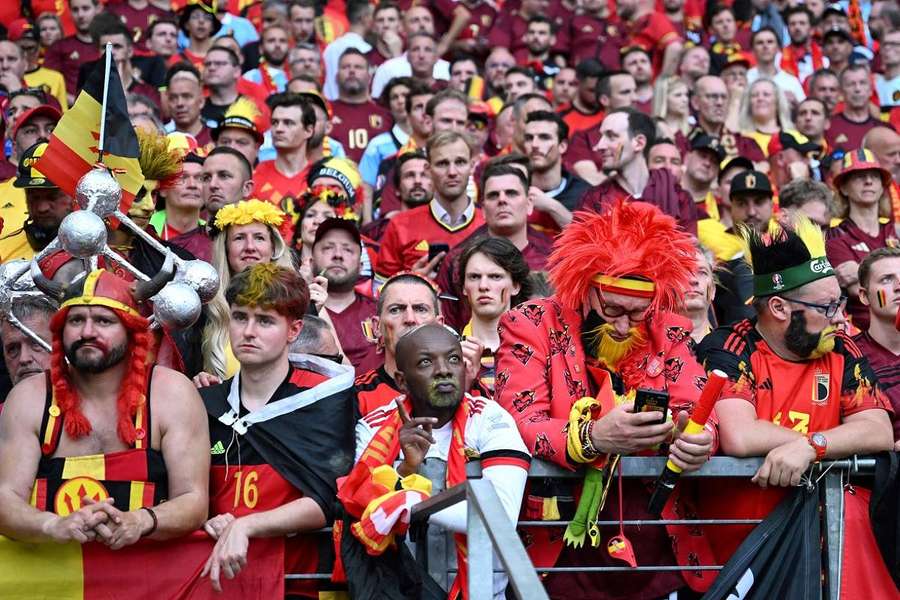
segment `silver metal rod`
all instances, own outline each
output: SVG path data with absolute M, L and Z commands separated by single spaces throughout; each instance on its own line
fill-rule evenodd
M 111 73 L 112 55 L 112 44 L 108 42 L 105 48 L 105 63 L 104 80 L 102 96 L 100 129 L 98 147 L 98 160 L 102 164 L 105 144 L 105 139 L 106 119 L 109 83 Z
M 51 345 L 41 338 L 32 330 L 23 323 L 10 311 L 6 318 L 7 318 L 8 322 L 17 328 L 24 334 L 40 345 L 46 352 L 50 353 L 52 350 Z

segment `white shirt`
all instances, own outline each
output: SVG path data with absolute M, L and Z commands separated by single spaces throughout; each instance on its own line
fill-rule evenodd
M 360 35 L 354 32 L 348 32 L 330 43 L 325 49 L 322 56 L 325 70 L 325 81 L 323 87 L 323 94 L 329 100 L 334 100 L 338 99 L 339 93 L 336 79 L 340 57 L 349 48 L 355 48 L 365 54 L 373 48 Z
M 389 59 L 379 66 L 376 70 L 372 80 L 372 98 L 380 98 L 384 88 L 393 78 L 399 77 L 412 76 L 412 70 L 407 58 L 405 51 L 402 55 Z M 450 65 L 448 61 L 442 59 L 438 59 L 433 68 L 432 77 L 435 79 L 446 80 L 450 80 Z
M 460 216 L 454 219 L 446 209 L 438 202 L 437 198 L 433 198 L 430 202 L 432 214 L 441 222 L 449 227 L 453 228 L 460 227 L 470 222 L 474 215 L 475 209 L 474 202 L 470 201 L 466 208 Z
M 492 453 L 507 455 L 511 451 L 521 453 L 523 458 L 529 457 L 529 453 L 510 414 L 493 400 L 480 397 L 472 397 L 467 394 L 462 401 L 471 403 L 470 413 L 464 430 L 464 444 L 466 449 L 473 451 L 487 461 Z M 527 477 L 527 470 L 513 465 L 499 465 L 483 466 L 482 476 L 491 482 L 507 515 L 514 524 L 517 520 Z M 356 427 L 356 461 L 361 456 L 379 428 L 395 410 L 395 405 L 391 403 L 373 411 L 358 421 Z M 467 522 L 466 502 L 460 502 L 433 515 L 429 521 L 453 532 L 465 533 Z M 436 443 L 429 447 L 426 458 L 435 458 L 447 462 L 452 434 L 452 421 L 441 428 L 431 431 Z M 507 579 L 505 573 L 494 573 L 494 600 L 503 600 Z M 403 460 L 402 450 L 393 466 L 398 467 Z M 495 571 L 502 568 L 495 553 L 494 560 Z
M 782 92 L 792 94 L 798 103 L 805 100 L 806 96 L 800 81 L 794 76 L 784 71 L 779 69 L 775 76 L 769 77 Z M 752 85 L 753 82 L 762 77 L 757 67 L 753 67 L 747 71 L 748 85 Z
M 881 73 L 876 76 L 876 88 L 881 106 L 896 106 L 900 105 L 900 76 L 888 80 Z

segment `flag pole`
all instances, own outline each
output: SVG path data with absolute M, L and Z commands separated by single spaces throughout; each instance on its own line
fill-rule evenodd
M 98 149 L 98 162 L 103 163 L 107 107 L 108 91 L 111 71 L 112 57 L 112 44 L 108 42 L 105 48 L 105 62 L 104 81 L 102 97 L 100 127 Z

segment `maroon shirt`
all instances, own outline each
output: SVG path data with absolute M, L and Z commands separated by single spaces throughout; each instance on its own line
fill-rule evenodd
M 365 56 L 371 68 L 376 68 L 388 60 L 388 57 L 386 57 L 373 45 L 371 49 Z
M 497 16 L 496 4 L 492 2 L 481 1 L 476 5 L 465 4 L 465 8 L 470 12 L 470 19 L 457 38 L 460 40 L 486 38 L 492 27 Z M 446 32 L 453 19 L 453 11 L 461 3 L 457 0 L 432 0 L 432 13 L 434 18 L 436 32 L 440 34 Z
M 843 149 L 846 153 L 861 148 L 863 138 L 868 131 L 877 126 L 887 126 L 884 122 L 871 116 L 863 122 L 850 121 L 842 112 L 831 116 L 831 125 L 825 133 L 825 139 L 830 150 Z
M 526 48 L 524 38 L 527 31 L 527 19 L 517 10 L 501 12 L 492 27 L 487 37 L 489 47 L 504 47 L 510 50 L 514 55 Z M 551 50 L 565 54 L 569 51 L 568 31 L 566 27 L 558 29 L 556 45 Z M 552 20 L 557 21 L 556 15 L 548 15 Z M 557 27 L 561 24 L 557 22 Z
M 896 237 L 893 223 L 884 223 L 880 225 L 879 234 L 875 237 L 870 236 L 857 226 L 851 219 L 847 218 L 838 225 L 826 231 L 826 252 L 829 262 L 835 267 L 847 262 L 853 262 L 860 263 L 868 254 L 879 248 L 900 246 L 900 240 Z M 852 319 L 853 324 L 861 330 L 867 329 L 869 324 L 869 315 L 868 308 L 862 304 L 856 295 L 848 295 L 847 310 Z
M 371 100 L 363 104 L 350 104 L 340 100 L 336 100 L 331 103 L 333 112 L 332 124 L 333 128 L 330 135 L 341 143 L 346 151 L 347 157 L 358 163 L 362 156 L 370 140 L 381 133 L 388 131 L 392 125 L 392 117 L 388 110 Z
M 383 361 L 376 352 L 376 346 L 365 337 L 362 323 L 376 314 L 376 301 L 370 298 L 356 293 L 356 300 L 342 312 L 338 313 L 326 308 L 334 327 L 344 354 L 353 365 L 358 373 L 364 373 L 378 367 Z
M 574 171 L 574 165 L 580 161 L 593 161 L 599 170 L 603 166 L 597 162 L 593 147 L 600 141 L 602 121 L 591 127 L 577 132 L 572 136 L 567 150 L 563 157 L 564 168 L 570 171 Z
M 82 63 L 98 60 L 100 56 L 99 50 L 95 44 L 82 41 L 73 35 L 59 40 L 49 47 L 45 54 L 43 66 L 61 72 L 64 76 L 66 88 L 68 94 L 76 95 L 79 69 Z
M 107 5 L 106 11 L 119 17 L 132 33 L 132 37 L 136 46 L 142 50 L 146 47 L 144 36 L 153 22 L 162 18 L 174 18 L 173 13 L 159 8 L 150 3 L 144 9 L 135 9 L 127 1 L 116 4 L 111 3 Z
M 867 359 L 877 377 L 878 382 L 890 401 L 893 408 L 893 428 L 895 441 L 900 439 L 900 357 L 881 345 L 870 336 L 866 330 L 852 339 Z

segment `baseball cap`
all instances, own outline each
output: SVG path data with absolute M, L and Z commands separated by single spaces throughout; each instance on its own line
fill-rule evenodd
M 28 148 L 23 154 L 19 162 L 16 178 L 13 183 L 14 187 L 19 188 L 54 188 L 58 187 L 43 174 L 34 167 L 35 162 L 43 155 L 49 143 L 44 142 L 39 142 Z
M 754 193 L 762 195 L 767 195 L 771 197 L 773 193 L 770 182 L 766 174 L 755 170 L 748 170 L 737 174 L 731 183 L 730 196 L 733 199 L 736 194 L 745 193 Z
M 46 116 L 54 119 L 58 121 L 62 115 L 60 110 L 48 104 L 42 104 L 28 110 L 19 117 L 14 126 L 11 133 L 12 140 L 13 138 L 14 140 L 20 128 L 33 118 L 40 116 Z
M 713 152 L 716 156 L 717 164 L 726 158 L 726 152 L 717 138 L 704 133 L 699 133 L 690 140 L 690 150 L 707 150 Z
M 333 230 L 343 230 L 350 234 L 357 244 L 361 244 L 361 238 L 359 230 L 356 224 L 355 220 L 333 217 L 325 220 L 317 227 L 313 245 L 314 247 L 329 232 Z
M 726 162 L 721 166 L 718 178 L 720 182 L 722 177 L 728 170 L 738 167 L 743 171 L 750 171 L 754 170 L 754 163 L 749 159 L 742 156 L 735 156 Z
M 21 18 L 15 20 L 9 24 L 8 31 L 8 40 L 15 42 L 24 39 L 30 39 L 34 41 L 38 41 L 38 37 L 33 25 L 27 20 L 27 19 Z
M 849 32 L 839 27 L 833 27 L 824 33 L 822 38 L 824 43 L 831 37 L 839 37 L 851 44 L 854 44 L 854 40 Z
M 847 13 L 840 3 L 831 3 L 826 5 L 821 16 L 822 19 L 829 14 L 837 14 L 846 17 Z
M 767 148 L 769 157 L 786 149 L 794 149 L 804 156 L 810 153 L 819 151 L 821 149 L 820 145 L 810 141 L 802 135 L 802 140 L 795 136 L 782 130 L 776 135 L 772 136 Z

